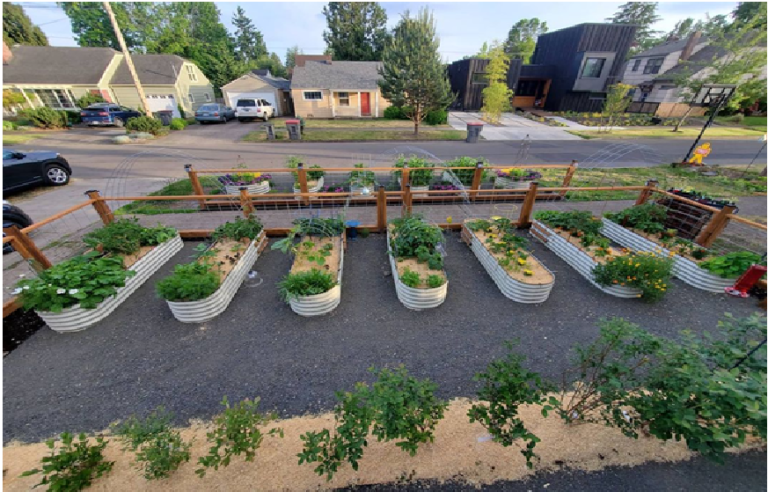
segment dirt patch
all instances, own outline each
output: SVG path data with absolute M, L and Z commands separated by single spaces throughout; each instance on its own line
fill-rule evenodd
M 290 273 L 307 272 L 313 270 L 319 270 L 332 274 L 333 278 L 337 278 L 340 265 L 340 259 L 342 244 L 342 237 L 317 237 L 309 236 L 303 238 L 298 245 L 298 251 L 295 257 Z M 324 264 L 321 265 L 316 262 L 309 259 L 310 257 L 315 258 L 319 257 L 327 244 L 331 244 L 330 254 L 324 258 Z M 304 246 L 309 243 L 313 243 L 311 247 Z
M 601 249 L 596 246 L 590 246 L 586 247 L 581 244 L 581 238 L 559 228 L 553 230 L 568 242 L 572 244 L 585 253 L 594 261 L 598 263 L 606 263 L 611 256 L 615 257 L 624 255 L 626 253 L 622 250 L 617 248 L 608 248 L 611 254 L 604 256 L 598 256 L 596 253 Z
M 415 480 L 434 480 L 440 483 L 457 477 L 473 487 L 501 480 L 519 480 L 533 475 L 516 446 L 506 448 L 492 441 L 484 428 L 478 424 L 470 424 L 466 414 L 472 403 L 464 398 L 453 401 L 436 429 L 434 443 L 420 446 L 417 456 L 411 457 L 393 443 L 380 443 L 371 438 L 357 472 L 345 465 L 329 483 L 314 473 L 314 464 L 298 465 L 297 455 L 302 447 L 300 435 L 332 426 L 334 415 L 308 416 L 279 421 L 273 425 L 284 429 L 284 439 L 266 436 L 253 464 L 235 457 L 229 467 L 209 471 L 203 480 L 194 475 L 197 459 L 209 449 L 206 439 L 207 424 L 199 422 L 181 430 L 185 441 L 193 440 L 191 461 L 185 464 L 167 480 L 148 482 L 131 466 L 132 456 L 121 451 L 119 442 L 111 441 L 105 452 L 108 459 L 116 462 L 112 473 L 94 482 L 93 490 L 124 490 L 175 491 L 206 490 L 251 491 L 256 483 L 259 490 L 319 490 L 358 485 L 395 482 L 405 476 Z M 538 407 L 521 407 L 521 415 L 530 431 L 542 439 L 535 449 L 540 458 L 535 471 L 559 470 L 563 467 L 579 470 L 592 471 L 618 465 L 633 466 L 652 461 L 667 462 L 688 460 L 695 455 L 681 442 L 665 442 L 652 438 L 631 439 L 617 430 L 596 424 L 568 425 L 556 417 L 543 418 Z M 39 460 L 48 453 L 44 443 L 25 445 L 13 443 L 4 448 L 4 491 L 26 491 L 38 481 L 38 477 L 19 478 L 23 471 L 39 466 Z M 751 440 L 740 451 L 761 447 L 761 443 Z
M 225 280 L 228 275 L 234 268 L 246 250 L 251 241 L 247 239 L 240 241 L 229 239 L 224 239 L 212 244 L 208 251 L 215 252 L 209 259 L 214 266 L 213 270 L 218 273 L 221 283 Z
M 504 269 L 511 278 L 525 284 L 538 285 L 550 284 L 554 281 L 554 277 L 540 262 L 527 252 L 528 256 L 525 265 L 518 268 L 511 265 Z M 497 260 L 505 258 L 505 254 L 495 253 L 489 249 L 486 242 L 489 233 L 481 230 L 474 232 L 485 249 Z M 524 275 L 523 270 L 525 269 L 530 270 L 533 274 L 529 276 Z
M 14 350 L 26 340 L 41 328 L 45 326 L 44 321 L 32 310 L 26 312 L 23 308 L 19 308 L 14 312 L 3 319 L 3 351 L 4 355 Z

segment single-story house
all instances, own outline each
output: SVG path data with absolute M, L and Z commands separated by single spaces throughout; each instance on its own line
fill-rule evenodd
M 296 115 L 308 118 L 367 117 L 382 117 L 385 109 L 392 104 L 382 96 L 378 83 L 381 78 L 379 71 L 382 62 L 372 61 L 334 61 L 330 60 L 316 61 L 306 60 L 302 66 L 297 65 L 294 69 L 291 82 L 291 91 Z
M 275 109 L 275 116 L 288 115 L 293 114 L 289 80 L 279 77 L 274 77 L 268 69 L 252 70 L 252 71 L 221 87 L 226 106 L 235 107 L 238 99 L 250 98 L 257 99 L 263 99 L 270 103 Z
M 22 93 L 29 107 L 47 106 L 56 109 L 76 109 L 76 100 L 88 93 L 100 94 L 105 100 L 133 108 L 139 108 L 141 104 L 122 53 L 109 48 L 29 46 L 15 46 L 3 52 L 3 89 Z M 175 116 L 179 116 L 178 105 L 190 114 L 200 105 L 214 100 L 213 88 L 209 81 L 194 63 L 175 55 L 131 55 L 151 110 L 172 110 Z

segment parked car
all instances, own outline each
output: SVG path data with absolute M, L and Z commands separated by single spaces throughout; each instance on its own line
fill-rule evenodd
M 14 225 L 22 229 L 33 224 L 32 219 L 18 207 L 4 200 L 3 201 L 3 228 L 14 226 Z M 13 247 L 9 244 L 3 244 L 3 251 L 4 254 L 14 251 Z M 5 237 L 5 233 L 3 233 L 3 237 Z
M 110 126 L 123 127 L 130 118 L 138 117 L 142 115 L 138 111 L 112 103 L 97 103 L 87 107 L 81 111 L 82 122 L 90 126 Z
M 242 122 L 253 120 L 259 118 L 266 122 L 269 118 L 274 116 L 274 109 L 269 102 L 263 99 L 239 99 L 236 104 L 236 115 L 239 121 Z
M 201 124 L 212 122 L 219 122 L 226 123 L 227 121 L 235 118 L 235 112 L 231 107 L 227 107 L 222 104 L 214 103 L 201 105 L 195 112 L 195 120 Z
M 3 149 L 3 188 L 4 192 L 40 183 L 52 186 L 62 186 L 68 184 L 72 173 L 69 163 L 58 153 L 47 151 L 20 152 L 9 149 Z

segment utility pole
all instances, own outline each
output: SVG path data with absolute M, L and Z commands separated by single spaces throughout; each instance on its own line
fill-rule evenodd
M 111 21 L 116 37 L 121 48 L 127 65 L 137 90 L 140 99 L 144 108 L 146 115 L 151 117 L 152 113 L 147 102 L 146 97 L 137 74 L 127 47 L 113 11 L 112 10 L 109 2 L 103 2 L 104 7 Z

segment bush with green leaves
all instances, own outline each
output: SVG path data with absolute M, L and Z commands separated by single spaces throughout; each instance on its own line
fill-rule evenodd
M 236 241 L 247 238 L 253 241 L 260 234 L 263 229 L 263 225 L 256 215 L 251 214 L 246 218 L 237 216 L 234 221 L 229 221 L 217 227 L 212 236 L 212 240 L 215 242 L 220 240 L 226 238 Z
M 25 310 L 33 309 L 37 311 L 58 313 L 64 309 L 78 304 L 83 309 L 93 309 L 106 299 L 115 295 L 118 288 L 124 286 L 127 279 L 135 275 L 136 271 L 126 270 L 123 265 L 123 258 L 119 256 L 104 256 L 94 251 L 62 262 L 40 272 L 36 278 L 22 280 L 17 285 L 15 293 L 20 295 L 20 300 Z
M 713 273 L 714 274 L 727 279 L 736 279 L 749 269 L 753 264 L 765 264 L 765 260 L 758 254 L 748 251 L 742 251 L 729 253 L 709 259 L 700 263 L 700 267 Z
M 276 415 L 271 413 L 263 414 L 258 411 L 260 399 L 256 398 L 252 400 L 246 399 L 231 407 L 226 395 L 221 402 L 225 407 L 225 411 L 213 419 L 214 430 L 206 435 L 211 446 L 207 455 L 199 458 L 198 462 L 202 467 L 196 470 L 196 474 L 201 478 L 205 476 L 207 469 L 212 467 L 216 470 L 229 465 L 232 457 L 244 455 L 245 461 L 250 462 L 254 461 L 255 455 L 262 442 L 265 435 L 283 437 L 283 431 L 279 428 L 273 428 L 265 433 L 260 428 L 277 419 Z
M 664 207 L 651 202 L 633 206 L 619 212 L 603 214 L 605 217 L 623 226 L 642 231 L 651 234 L 660 233 L 666 230 L 665 223 L 667 216 L 667 209 Z
M 295 241 L 296 237 L 310 236 L 321 237 L 334 237 L 344 234 L 346 227 L 343 217 L 331 218 L 312 217 L 310 218 L 300 218 L 293 221 L 294 226 L 289 232 L 286 238 L 276 241 L 270 248 L 274 250 L 279 250 L 284 253 L 296 253 Z
M 176 229 L 160 225 L 150 228 L 140 225 L 137 218 L 116 219 L 110 223 L 83 236 L 83 242 L 91 248 L 97 249 L 106 254 L 118 254 L 129 255 L 138 252 L 141 246 L 156 246 L 178 235 Z
M 190 302 L 205 299 L 217 291 L 221 283 L 220 275 L 213 270 L 213 266 L 207 261 L 196 261 L 188 264 L 176 265 L 172 275 L 161 280 L 155 285 L 159 297 L 171 302 Z
M 509 351 L 505 358 L 492 361 L 484 372 L 475 375 L 474 380 L 482 383 L 478 395 L 478 403 L 473 404 L 468 412 L 470 423 L 478 422 L 489 431 L 495 441 L 506 447 L 515 444 L 521 439 L 526 444 L 520 451 L 526 459 L 526 463 L 529 468 L 533 467 L 534 452 L 535 444 L 541 441 L 537 436 L 528 430 L 519 415 L 519 406 L 524 405 L 539 405 L 543 416 L 547 417 L 548 412 L 557 406 L 558 400 L 552 396 L 547 395 L 555 389 L 553 384 L 542 379 L 538 373 L 529 371 L 522 366 L 525 356 L 512 352 L 514 343 L 506 343 Z
M 542 222 L 552 228 L 560 228 L 572 234 L 579 232 L 592 235 L 599 235 L 602 229 L 602 222 L 598 219 L 592 216 L 591 212 L 587 211 L 569 211 L 565 212 L 557 211 L 539 211 L 534 214 L 534 218 Z
M 410 268 L 406 267 L 403 273 L 401 274 L 400 279 L 402 283 L 411 288 L 417 288 L 421 283 L 421 279 L 420 275 L 416 272 L 412 271 Z
M 383 115 L 385 119 L 394 120 L 408 120 L 410 119 L 408 115 L 412 109 L 406 106 L 402 107 L 392 105 L 385 109 Z
M 353 186 L 368 187 L 374 186 L 376 181 L 375 172 L 364 170 L 366 166 L 362 163 L 358 163 L 353 166 L 356 170 L 351 171 L 348 178 L 347 183 Z
M 56 129 L 65 128 L 67 125 L 67 111 L 60 111 L 47 107 L 41 107 L 39 108 L 30 109 L 25 111 L 25 115 L 35 127 L 47 129 Z
M 425 117 L 424 122 L 429 125 L 439 125 L 446 124 L 448 119 L 448 114 L 446 110 L 439 109 L 437 110 L 432 110 L 427 112 Z
M 18 126 L 15 122 L 6 120 L 4 120 L 3 123 L 3 130 L 6 131 L 10 131 L 17 130 Z
M 186 120 L 182 118 L 173 118 L 169 126 L 171 130 L 177 131 L 184 130 L 188 124 Z
M 125 128 L 130 132 L 149 133 L 156 136 L 161 134 L 162 122 L 158 119 L 147 116 L 140 116 L 138 117 L 130 118 L 125 125 Z
M 299 297 L 322 294 L 332 289 L 337 283 L 332 274 L 314 268 L 309 271 L 288 274 L 278 285 L 279 294 L 284 301 L 288 302 Z
M 427 286 L 430 288 L 437 288 L 441 286 L 445 283 L 445 279 L 442 277 L 438 275 L 429 275 L 427 278 Z
M 161 479 L 166 478 L 183 463 L 189 461 L 191 444 L 183 441 L 179 432 L 172 427 L 173 414 L 165 411 L 164 407 L 159 407 L 144 419 L 140 419 L 135 416 L 131 416 L 124 422 L 113 426 L 114 432 L 124 444 L 126 450 L 136 452 L 136 460 L 137 468 L 143 471 L 144 477 L 148 480 Z
M 438 245 L 443 242 L 442 232 L 438 226 L 428 224 L 421 216 L 411 215 L 392 220 L 392 234 L 391 243 L 392 255 L 398 258 L 415 258 L 420 262 L 428 264 L 430 269 L 439 270 L 444 266 L 442 256 L 437 250 Z
M 395 445 L 415 457 L 419 444 L 434 442 L 434 428 L 443 417 L 448 404 L 434 395 L 438 385 L 427 379 L 420 380 L 411 376 L 402 364 L 396 370 L 369 368 L 377 378 L 371 388 L 363 383 L 356 384 L 354 392 L 337 393 L 338 404 L 335 408 L 335 430 L 310 431 L 300 437 L 304 444 L 298 463 L 318 463 L 315 469 L 316 473 L 330 480 L 344 462 L 349 462 L 356 471 L 370 432 L 379 441 L 398 441 Z
M 106 102 L 100 94 L 96 94 L 88 92 L 76 100 L 76 104 L 78 108 L 84 109 L 94 104 Z
M 79 491 L 91 486 L 94 480 L 108 473 L 112 470 L 114 463 L 106 460 L 103 453 L 108 443 L 102 436 L 95 437 L 95 444 L 90 444 L 86 435 L 81 432 L 76 442 L 73 435 L 65 432 L 61 434 L 59 450 L 56 449 L 56 443 L 53 439 L 46 441 L 46 445 L 50 450 L 50 456 L 42 457 L 42 467 L 26 471 L 20 476 L 44 475 L 40 483 L 35 486 L 48 485 L 48 491 Z
M 610 257 L 603 263 L 598 263 L 592 271 L 595 280 L 599 285 L 607 287 L 616 286 L 637 288 L 642 291 L 641 297 L 645 300 L 651 302 L 661 299 L 666 293 L 671 284 L 670 279 L 674 262 L 669 258 L 649 253 L 637 251 L 626 255 Z
M 401 170 L 407 166 L 409 170 L 408 175 L 408 181 L 411 186 L 428 186 L 432 181 L 434 172 L 433 168 L 434 164 L 425 159 L 414 156 L 407 157 L 400 155 L 393 166 Z M 392 173 L 400 181 L 403 172 L 399 170 Z
M 464 186 L 471 186 L 473 182 L 475 173 L 475 168 L 479 162 L 484 166 L 488 166 L 489 162 L 483 157 L 476 158 L 464 156 L 446 162 L 444 166 L 451 168 L 451 171 Z M 482 180 L 486 179 L 488 175 L 488 171 L 485 168 L 482 172 Z M 458 168 L 471 168 L 469 169 L 456 169 Z

